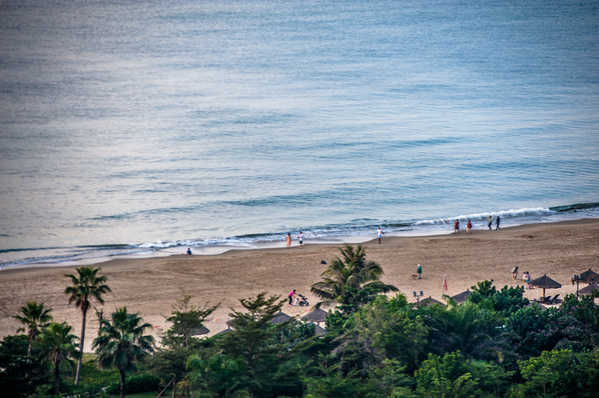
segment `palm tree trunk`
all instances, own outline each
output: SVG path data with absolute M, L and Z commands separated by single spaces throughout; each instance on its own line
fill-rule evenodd
M 83 312 L 82 321 L 82 328 L 80 342 L 81 346 L 80 347 L 80 357 L 78 361 L 77 369 L 76 374 L 75 385 L 78 386 L 80 381 L 80 377 L 82 365 L 83 352 L 84 348 L 84 343 L 86 324 L 86 316 L 87 308 L 82 308 L 82 314 Z
M 120 377 L 120 398 L 125 398 L 125 373 L 124 369 L 119 369 Z
M 59 390 L 60 376 L 60 362 L 56 362 L 58 363 L 55 363 L 54 376 L 55 379 L 54 384 L 54 395 L 58 396 L 60 394 Z

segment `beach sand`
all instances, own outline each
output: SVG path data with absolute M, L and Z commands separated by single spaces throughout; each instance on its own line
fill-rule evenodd
M 385 272 L 383 281 L 397 286 L 411 301 L 415 301 L 413 291 L 423 292 L 424 296 L 442 300 L 444 275 L 447 279 L 448 295 L 455 295 L 484 280 L 493 279 L 496 287 L 524 285 L 520 277 L 524 271 L 529 271 L 533 279 L 546 274 L 563 285 L 560 289 L 547 290 L 547 294 L 564 296 L 577 290 L 570 282 L 572 274 L 584 272 L 590 268 L 599 273 L 599 219 L 517 226 L 496 231 L 476 230 L 471 235 L 461 234 L 420 237 L 383 237 L 381 245 L 375 239 L 364 244 L 368 259 L 378 262 Z M 263 291 L 285 298 L 293 288 L 308 297 L 311 305 L 318 301 L 310 292 L 310 285 L 320 280 L 320 275 L 326 266 L 321 264 L 322 259 L 328 263 L 337 255 L 342 245 L 312 244 L 308 241 L 301 250 L 294 241 L 294 247 L 287 249 L 238 250 L 211 256 L 189 255 L 136 259 L 118 259 L 99 264 L 113 291 L 105 296 L 104 306 L 94 302 L 93 306 L 109 314 L 118 307 L 127 306 L 130 312 L 137 312 L 154 327 L 153 333 L 157 336 L 168 326 L 164 319 L 172 310 L 173 304 L 185 294 L 193 295 L 192 304 L 202 307 L 222 303 L 206 325 L 213 334 L 225 329 L 231 308 L 242 309 L 238 299 L 251 297 Z M 0 270 L 0 337 L 15 333 L 20 324 L 12 318 L 27 301 L 43 302 L 52 309 L 55 320 L 73 325 L 75 335 L 80 335 L 81 311 L 68 303 L 64 290 L 70 281 L 63 274 L 76 272 L 74 267 L 47 267 Z M 98 323 L 93 307 L 88 314 L 85 349 L 90 350 L 91 342 L 96 335 Z M 291 315 L 303 315 L 310 308 L 284 305 L 283 311 Z M 525 291 L 525 296 L 530 299 L 541 297 L 541 288 Z M 422 280 L 415 278 L 417 263 L 423 266 Z M 511 268 L 519 266 L 518 280 L 512 279 Z

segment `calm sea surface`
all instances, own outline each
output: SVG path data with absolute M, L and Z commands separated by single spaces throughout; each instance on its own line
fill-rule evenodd
M 449 231 L 455 218 L 472 219 L 479 229 L 489 215 L 501 215 L 504 225 L 599 216 L 599 1 L 530 0 L 523 2 L 369 0 L 335 1 L 286 0 L 200 1 L 54 1 L 0 0 L 0 266 L 101 258 L 114 255 L 182 252 L 189 246 L 198 253 L 217 247 L 252 247 L 283 242 L 285 233 L 336 240 L 373 233 L 380 224 L 390 234 Z

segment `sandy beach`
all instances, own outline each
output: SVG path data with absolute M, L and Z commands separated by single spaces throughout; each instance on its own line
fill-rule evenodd
M 599 273 L 599 219 L 585 220 L 527 225 L 494 231 L 476 230 L 471 235 L 461 234 L 420 237 L 383 237 L 381 245 L 375 239 L 365 244 L 368 259 L 381 263 L 385 273 L 382 281 L 395 285 L 413 302 L 413 291 L 422 291 L 425 296 L 440 300 L 443 293 L 443 279 L 446 274 L 449 295 L 455 295 L 483 280 L 493 279 L 496 287 L 523 285 L 521 273 L 528 270 L 534 279 L 545 274 L 563 285 L 560 289 L 547 290 L 548 294 L 569 294 L 577 289 L 570 282 L 572 274 L 583 272 L 591 268 Z M 139 312 L 144 320 L 153 324 L 156 336 L 167 326 L 165 318 L 172 310 L 172 305 L 185 293 L 193 296 L 192 303 L 201 307 L 222 303 L 206 326 L 214 333 L 226 328 L 230 308 L 241 308 L 238 300 L 264 291 L 284 297 L 293 289 L 307 296 L 311 304 L 316 304 L 317 298 L 310 294 L 310 285 L 318 281 L 325 266 L 320 261 L 328 262 L 338 254 L 341 245 L 307 244 L 301 250 L 294 240 L 294 247 L 287 249 L 240 250 L 212 256 L 186 255 L 138 259 L 119 259 L 99 264 L 112 290 L 105 298 L 105 305 L 92 304 L 108 314 L 118 307 L 127 306 L 130 312 Z M 28 301 L 44 302 L 57 321 L 66 321 L 73 326 L 76 334 L 80 334 L 81 312 L 73 306 L 69 306 L 64 290 L 68 283 L 65 273 L 75 273 L 75 267 L 53 267 L 0 270 L 0 337 L 15 333 L 19 325 L 12 317 Z M 98 323 L 93 309 L 89 312 L 86 345 L 88 350 L 97 329 Z M 284 312 L 293 315 L 301 315 L 310 309 L 285 305 Z M 541 297 L 541 289 L 531 289 L 524 294 L 530 299 Z M 518 280 L 513 280 L 510 270 L 516 265 L 520 269 Z M 415 278 L 417 263 L 423 266 L 422 280 Z

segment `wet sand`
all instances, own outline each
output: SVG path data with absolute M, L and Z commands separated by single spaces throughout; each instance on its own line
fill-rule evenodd
M 497 231 L 475 230 L 471 235 L 461 234 L 420 237 L 383 237 L 381 245 L 375 239 L 364 244 L 368 259 L 378 262 L 385 272 L 383 281 L 396 286 L 413 302 L 413 291 L 421 292 L 440 301 L 442 294 L 455 295 L 486 279 L 493 279 L 496 287 L 523 285 L 521 274 L 528 270 L 534 279 L 545 274 L 563 285 L 560 289 L 546 290 L 548 295 L 573 293 L 577 288 L 570 283 L 572 274 L 584 272 L 590 268 L 599 273 L 599 219 L 536 224 L 507 228 Z M 172 310 L 173 304 L 185 294 L 193 295 L 192 304 L 202 307 L 222 303 L 206 326 L 214 333 L 226 328 L 230 308 L 241 309 L 239 299 L 248 298 L 264 291 L 284 299 L 293 288 L 307 297 L 312 305 L 318 301 L 310 292 L 310 285 L 320 280 L 320 275 L 326 266 L 321 264 L 322 260 L 328 262 L 339 254 L 340 245 L 306 243 L 301 250 L 294 241 L 294 248 L 239 250 L 211 256 L 187 255 L 137 259 L 119 259 L 99 264 L 112 290 L 105 298 L 105 305 L 91 304 L 108 314 L 120 306 L 127 306 L 130 312 L 139 312 L 146 322 L 153 324 L 156 336 L 167 326 L 165 318 Z M 76 272 L 74 267 L 53 267 L 0 270 L 0 337 L 15 333 L 20 324 L 11 317 L 28 301 L 38 301 L 53 309 L 52 313 L 57 321 L 66 321 L 74 327 L 74 333 L 80 335 L 81 312 L 73 306 L 69 306 L 64 291 L 69 282 L 63 274 Z M 89 310 L 86 334 L 86 350 L 96 335 L 98 323 L 93 308 Z M 283 311 L 291 315 L 302 315 L 310 308 L 285 305 Z M 526 290 L 525 296 L 531 299 L 541 297 L 542 289 Z M 423 266 L 422 280 L 415 278 L 417 263 Z M 519 266 L 518 280 L 512 279 L 511 268 Z M 448 291 L 443 291 L 443 276 L 447 277 Z

